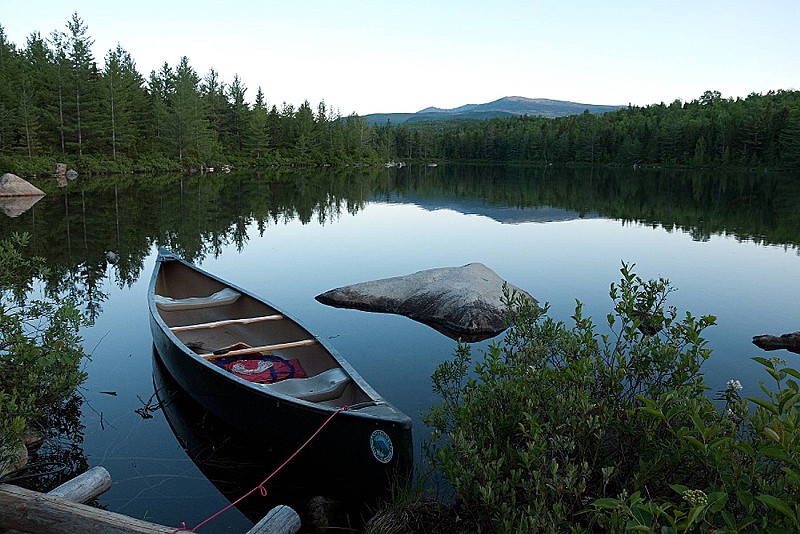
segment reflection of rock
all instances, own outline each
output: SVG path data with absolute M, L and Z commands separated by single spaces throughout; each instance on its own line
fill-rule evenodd
M 503 307 L 502 298 L 504 281 L 488 267 L 479 263 L 472 263 L 458 268 L 441 268 L 428 270 L 409 275 L 361 283 L 334 289 L 315 297 L 319 302 L 332 306 L 403 315 L 431 326 L 452 338 L 461 338 L 467 341 L 477 341 L 497 335 L 507 327 L 502 318 Z M 510 286 L 514 290 L 536 302 L 532 296 L 516 287 Z
M 34 204 L 43 198 L 43 196 L 20 196 L 18 197 L 0 197 L 0 211 L 9 217 L 14 218 L 28 211 Z
M 66 175 L 67 179 L 72 180 L 76 179 L 78 177 L 78 173 L 73 169 L 69 169 L 66 173 Z
M 768 351 L 784 349 L 794 353 L 800 354 L 800 331 L 795 333 L 784 334 L 780 336 L 765 335 L 753 337 L 752 342 L 761 349 Z
M 33 196 L 43 196 L 45 193 L 25 180 L 16 175 L 10 173 L 6 173 L 0 177 L 0 197 Z
M 12 218 L 17 217 L 28 210 L 46 194 L 25 180 L 11 173 L 7 173 L 0 177 L 0 211 Z
M 108 263 L 112 265 L 114 265 L 118 264 L 119 260 L 119 255 L 113 251 L 107 251 L 106 254 L 106 258 Z

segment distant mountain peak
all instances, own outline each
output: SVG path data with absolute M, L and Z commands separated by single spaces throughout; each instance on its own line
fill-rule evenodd
M 479 120 L 497 117 L 507 117 L 519 115 L 542 116 L 552 118 L 580 114 L 587 110 L 591 113 L 600 114 L 619 109 L 626 106 L 587 104 L 543 98 L 531 98 L 519 96 L 506 96 L 497 100 L 482 104 L 468 104 L 449 109 L 434 107 L 428 107 L 412 114 L 387 113 L 366 115 L 369 123 L 384 123 L 388 120 L 397 125 L 407 122 L 445 120 Z

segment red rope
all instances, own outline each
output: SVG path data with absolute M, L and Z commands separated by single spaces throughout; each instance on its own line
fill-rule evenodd
M 183 531 L 195 533 L 200 527 L 214 519 L 254 493 L 258 489 L 262 497 L 267 496 L 267 491 L 263 486 L 284 467 L 307 446 L 338 413 L 349 410 L 349 406 L 342 406 L 332 413 L 324 423 L 290 456 L 274 471 L 258 485 L 238 499 L 214 514 L 200 523 L 192 529 L 187 529 L 184 521 L 181 527 L 173 531 L 172 534 Z

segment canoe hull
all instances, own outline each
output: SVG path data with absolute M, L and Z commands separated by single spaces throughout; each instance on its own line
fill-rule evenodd
M 413 468 L 413 447 L 410 419 L 390 405 L 380 402 L 376 405 L 337 412 L 337 407 L 324 406 L 270 393 L 266 389 L 237 378 L 201 358 L 179 341 L 162 320 L 152 301 L 156 274 L 154 273 L 150 294 L 150 320 L 155 348 L 166 369 L 180 387 L 198 404 L 257 445 L 284 452 L 297 450 L 319 430 L 296 460 L 320 464 L 327 477 L 341 473 L 340 482 L 346 483 L 350 479 L 361 488 L 386 488 L 393 479 L 408 479 Z

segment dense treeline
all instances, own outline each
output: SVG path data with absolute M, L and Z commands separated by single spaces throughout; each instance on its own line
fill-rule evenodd
M 431 148 L 448 160 L 520 161 L 564 164 L 689 166 L 790 167 L 800 164 L 800 91 L 772 91 L 764 95 L 753 94 L 743 99 L 725 99 L 717 92 L 708 91 L 697 100 L 686 103 L 676 101 L 669 105 L 661 104 L 644 107 L 632 107 L 603 115 L 585 114 L 555 119 L 527 116 L 453 125 L 442 123 L 434 136 L 428 130 L 402 132 L 397 141 L 398 149 L 413 153 L 416 145 Z
M 92 53 L 93 42 L 82 19 L 75 13 L 63 32 L 54 32 L 46 39 L 38 33 L 30 34 L 24 47 L 16 48 L 0 26 L 0 166 L 24 174 L 52 170 L 53 155 L 83 170 L 185 169 L 224 163 L 333 163 L 343 161 L 381 161 L 365 119 L 353 115 L 344 119 L 322 101 L 313 109 L 307 100 L 296 108 L 291 104 L 269 106 L 260 87 L 251 106 L 246 100 L 247 87 L 237 75 L 230 84 L 222 81 L 214 69 L 201 78 L 184 55 L 174 67 L 166 63 L 146 78 L 138 72 L 131 54 L 120 46 L 107 52 L 101 69 Z
M 343 117 L 323 101 L 313 108 L 310 103 L 270 105 L 260 86 L 250 104 L 245 83 L 237 76 L 226 84 L 213 69 L 201 78 L 184 55 L 174 67 L 166 63 L 146 77 L 139 73 L 131 54 L 119 45 L 106 53 L 99 69 L 86 24 L 75 13 L 62 32 L 54 31 L 47 38 L 33 32 L 21 48 L 9 42 L 0 26 L 0 168 L 23 174 L 50 172 L 54 157 L 86 172 L 185 169 L 219 165 L 330 164 L 407 160 L 492 161 L 552 164 L 771 167 L 792 168 L 800 163 L 800 91 L 779 91 L 726 100 L 717 92 L 708 92 L 692 102 L 633 107 L 603 115 L 588 114 L 555 119 L 527 116 L 479 121 L 370 125 L 362 116 Z

